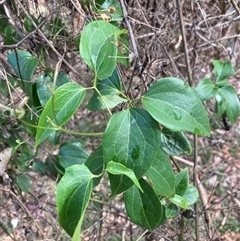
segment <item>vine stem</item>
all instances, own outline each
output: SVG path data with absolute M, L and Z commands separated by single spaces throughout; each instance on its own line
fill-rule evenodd
M 136 68 L 139 68 L 139 76 L 141 76 L 142 68 L 142 64 L 139 58 L 139 55 L 137 45 L 133 31 L 130 23 L 128 20 L 128 15 L 126 7 L 125 2 L 124 0 L 121 0 L 119 1 L 122 9 L 124 20 L 126 24 L 129 35 L 130 41 L 132 46 L 133 54 L 134 52 L 134 57 L 133 70 L 132 75 L 129 82 L 128 88 L 126 93 L 129 93 L 132 83 L 134 74 L 134 70 L 135 72 Z M 146 85 L 143 82 L 144 86 Z
M 187 42 L 186 38 L 186 34 L 184 26 L 185 25 L 182 14 L 181 5 L 180 0 L 176 0 L 176 2 L 178 13 L 180 25 L 181 32 L 182 36 L 184 53 L 186 67 L 188 84 L 192 87 L 193 87 L 192 75 L 189 58 L 188 53 Z M 199 241 L 199 216 L 197 211 L 198 207 L 197 203 L 194 204 L 195 214 L 195 233 L 196 241 Z M 193 159 L 194 165 L 194 171 L 197 165 L 198 149 L 197 136 L 198 135 L 194 134 L 194 161 Z M 181 234 L 179 240 L 180 241 L 184 240 L 183 239 L 184 225 L 182 222 L 181 230 Z M 196 177 L 194 172 L 193 178 L 193 182 L 196 187 Z
M 38 129 L 50 130 L 55 131 L 59 131 L 69 134 L 81 136 L 102 136 L 103 134 L 103 132 L 99 132 L 87 133 L 78 132 L 70 130 L 65 129 L 61 127 L 55 126 L 57 127 L 44 127 L 35 125 L 27 122 L 21 119 L 20 120 L 24 125 Z

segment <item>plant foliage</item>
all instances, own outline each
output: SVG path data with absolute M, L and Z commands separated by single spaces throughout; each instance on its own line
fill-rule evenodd
M 57 186 L 57 207 L 59 223 L 68 234 L 75 240 L 80 240 L 81 227 L 87 207 L 93 192 L 93 187 L 98 186 L 104 174 L 108 175 L 111 189 L 108 196 L 113 197 L 118 194 L 123 194 L 126 210 L 129 217 L 133 222 L 149 230 L 153 230 L 170 218 L 176 216 L 180 209 L 189 209 L 198 200 L 198 193 L 195 187 L 190 184 L 188 169 L 184 169 L 175 174 L 169 155 L 191 154 L 192 150 L 190 142 L 184 132 L 206 136 L 210 136 L 210 127 L 208 115 L 202 102 L 214 98 L 216 102 L 216 113 L 219 118 L 225 115 L 233 124 L 239 115 L 239 102 L 236 91 L 227 80 L 235 72 L 230 62 L 213 61 L 215 81 L 208 78 L 202 79 L 194 90 L 186 82 L 178 78 L 170 77 L 159 79 L 138 99 L 134 99 L 123 87 L 123 82 L 118 72 L 117 63 L 121 63 L 129 66 L 127 62 L 121 60 L 121 56 L 128 58 L 128 52 L 120 48 L 120 43 L 126 43 L 125 50 L 127 49 L 127 30 L 117 27 L 116 23 L 122 19 L 122 14 L 120 6 L 115 4 L 116 12 L 110 13 L 111 21 L 95 20 L 87 24 L 81 34 L 79 46 L 80 56 L 94 74 L 93 85 L 85 87 L 71 81 L 66 75 L 59 73 L 42 74 L 32 77 L 39 63 L 38 60 L 29 52 L 22 50 L 11 51 L 8 56 L 8 62 L 15 72 L 17 80 L 9 77 L 9 81 L 13 84 L 18 84 L 29 98 L 15 109 L 5 107 L 9 112 L 10 117 L 18 116 L 17 124 L 35 138 L 34 150 L 30 150 L 21 136 L 15 132 L 14 138 L 18 137 L 17 145 L 11 134 L 6 144 L 13 147 L 13 154 L 20 151 L 21 155 L 19 159 L 24 167 L 23 172 L 27 169 L 25 163 L 33 158 L 40 144 L 47 141 L 54 144 L 59 144 L 59 151 L 53 163 L 49 156 L 45 163 L 38 161 L 33 166 L 34 170 L 43 174 L 48 171 L 54 176 L 60 175 L 60 180 Z M 74 115 L 85 100 L 88 111 L 94 111 L 106 109 L 109 115 L 104 132 L 96 133 L 80 133 L 69 130 L 65 125 Z M 74 139 L 61 143 L 60 138 L 60 132 L 85 136 L 102 136 L 102 141 L 97 149 L 90 154 L 79 141 Z M 20 190 L 29 192 L 31 188 L 27 175 L 20 175 L 15 178 Z M 113 1 L 95 1 L 99 4 L 91 6 L 96 11 L 106 11 Z M 7 117 L 5 113 L 1 113 L 0 123 L 4 125 Z M 89 101 L 85 96 L 88 91 L 94 91 Z M 33 117 L 31 111 L 26 106 L 27 102 L 30 109 L 39 113 Z M 0 88 L 6 96 L 5 86 Z M 22 113 L 19 119 L 18 110 Z M 3 133 L 0 138 L 4 139 Z M 34 78 L 35 82 L 30 81 Z

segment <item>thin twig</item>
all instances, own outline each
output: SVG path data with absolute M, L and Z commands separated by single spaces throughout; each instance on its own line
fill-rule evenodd
M 183 42 L 184 53 L 186 68 L 188 81 L 189 85 L 193 87 L 192 75 L 191 70 L 189 58 L 188 53 L 187 42 L 186 37 L 185 26 L 182 14 L 181 5 L 179 0 L 176 0 L 177 7 L 180 24 L 181 31 Z M 198 241 L 200 240 L 199 233 L 199 216 L 197 213 L 197 204 L 194 205 L 196 215 L 195 218 L 195 231 L 196 241 Z M 194 169 L 197 165 L 198 149 L 197 136 L 198 135 L 194 134 Z M 193 178 L 194 180 L 194 185 L 196 185 L 196 178 L 195 173 Z M 184 237 L 180 236 L 180 240 L 183 240 L 183 238 Z
M 139 76 L 141 76 L 142 70 L 142 64 L 139 58 L 139 55 L 137 46 L 131 24 L 130 23 L 128 20 L 128 15 L 127 10 L 125 5 L 124 0 L 120 0 L 120 3 L 123 13 L 124 20 L 127 26 L 128 31 L 130 40 L 132 47 L 132 48 L 134 55 L 134 65 L 133 73 L 134 73 L 137 67 L 138 69 Z M 133 75 L 134 74 L 132 74 L 127 91 L 127 93 L 129 93 L 131 86 L 133 78 Z M 146 90 L 146 87 L 143 79 L 143 83 L 145 87 Z
M 0 186 L 0 190 L 6 192 L 10 193 L 18 202 L 19 204 L 26 213 L 28 216 L 29 217 L 31 218 L 34 224 L 35 224 L 39 231 L 46 240 L 47 238 L 47 237 L 39 225 L 36 221 L 34 217 L 31 214 L 26 207 L 19 198 L 20 197 L 18 197 L 10 190 L 3 187 L 2 186 L 1 184 Z
M 46 37 L 40 29 L 36 29 L 38 28 L 36 24 L 33 20 L 32 18 L 26 10 L 22 4 L 19 0 L 15 0 L 22 9 L 26 15 L 29 20 L 31 20 L 32 24 L 39 34 L 53 51 L 59 58 L 62 58 L 61 54 L 57 51 L 53 45 Z M 70 70 L 72 70 L 76 75 L 80 77 L 80 75 L 72 66 L 68 61 L 63 58 L 62 60 Z

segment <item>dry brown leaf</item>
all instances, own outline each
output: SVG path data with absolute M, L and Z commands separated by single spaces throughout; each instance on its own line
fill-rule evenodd
M 13 148 L 12 147 L 8 147 L 1 152 L 0 153 L 0 175 L 1 177 L 4 173 L 6 169 L 11 156 L 11 153 Z

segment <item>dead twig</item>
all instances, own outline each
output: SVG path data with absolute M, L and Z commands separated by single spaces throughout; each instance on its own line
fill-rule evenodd
M 31 219 L 34 224 L 35 224 L 38 229 L 38 230 L 44 238 L 45 239 L 47 239 L 47 236 L 46 235 L 35 219 L 28 210 L 27 208 L 22 202 L 19 198 L 19 197 L 14 194 L 11 190 L 4 188 L 1 184 L 0 186 L 0 190 L 4 192 L 6 192 L 12 195 L 17 201 L 22 208 Z

